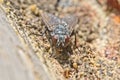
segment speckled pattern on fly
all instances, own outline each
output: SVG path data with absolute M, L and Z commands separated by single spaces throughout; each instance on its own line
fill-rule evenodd
M 76 36 L 75 25 L 77 24 L 78 20 L 76 16 L 72 15 L 66 16 L 63 18 L 58 18 L 58 17 L 53 15 L 49 13 L 43 12 L 42 14 L 41 12 L 42 19 L 46 26 L 45 27 L 46 31 L 45 29 L 45 33 L 47 34 L 47 37 L 52 47 L 55 47 L 57 49 L 62 50 L 66 48 L 70 45 L 71 41 L 71 36 L 73 36 L 74 34 L 75 38 L 75 42 L 76 40 Z

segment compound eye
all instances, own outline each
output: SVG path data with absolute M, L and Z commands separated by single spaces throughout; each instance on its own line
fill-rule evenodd
M 53 44 L 56 44 L 57 42 L 58 37 L 55 35 L 56 36 L 52 36 L 52 40 Z
M 65 39 L 65 42 L 68 43 L 70 38 L 68 35 Z

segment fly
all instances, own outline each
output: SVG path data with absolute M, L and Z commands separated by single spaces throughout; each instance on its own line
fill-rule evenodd
M 41 15 L 42 19 L 46 26 L 45 27 L 46 30 L 45 31 L 46 35 L 47 33 L 47 37 L 49 41 L 53 48 L 54 47 L 58 49 L 62 49 L 62 50 L 69 46 L 71 42 L 71 36 L 75 35 L 75 44 L 76 42 L 76 34 L 75 25 L 76 25 L 78 21 L 77 17 L 73 15 L 65 16 L 64 18 L 60 18 L 54 15 L 49 13 L 43 12 Z

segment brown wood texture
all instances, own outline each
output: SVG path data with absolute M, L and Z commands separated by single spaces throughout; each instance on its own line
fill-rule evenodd
M 32 50 L 33 49 L 31 49 L 25 45 L 21 43 L 20 39 L 16 34 L 8 21 L 4 12 L 0 6 L 0 80 L 52 80 L 48 74 L 48 72 L 45 68 L 44 64 L 40 62 L 40 61 Z

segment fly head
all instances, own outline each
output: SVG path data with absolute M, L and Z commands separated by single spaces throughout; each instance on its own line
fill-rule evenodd
M 56 25 L 55 29 L 53 31 L 52 33 L 51 31 L 52 41 L 54 44 L 56 48 L 61 48 L 62 46 L 62 48 L 67 46 L 70 41 L 70 32 L 67 27 L 69 26 L 65 23 L 60 24 Z

